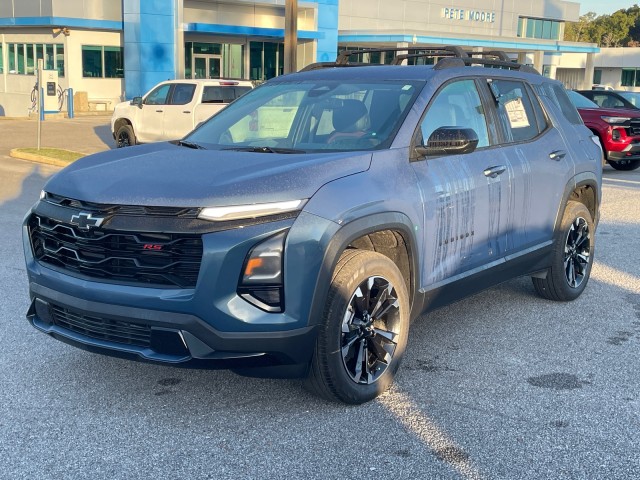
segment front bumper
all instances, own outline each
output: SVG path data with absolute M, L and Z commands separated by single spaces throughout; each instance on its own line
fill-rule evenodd
M 624 148 L 623 150 L 619 151 L 607 151 L 607 159 L 611 161 L 629 160 L 633 160 L 640 159 L 640 141 L 635 143 L 631 143 Z
M 203 235 L 203 259 L 195 288 L 154 288 L 137 285 L 128 285 L 82 277 L 40 263 L 33 257 L 27 217 L 23 226 L 23 241 L 31 300 L 27 318 L 35 328 L 57 339 L 86 350 L 134 360 L 156 362 L 177 366 L 192 367 L 243 369 L 247 367 L 266 367 L 247 374 L 259 376 L 303 376 L 314 352 L 316 327 L 311 319 L 310 308 L 322 260 L 321 237 L 331 236 L 336 227 L 333 223 L 303 212 L 295 222 L 288 220 L 217 232 Z M 236 295 L 237 281 L 246 255 L 256 243 L 285 228 L 289 228 L 285 258 L 285 312 L 268 314 Z M 141 331 L 145 341 L 131 340 Z
M 194 315 L 142 309 L 90 301 L 64 294 L 31 282 L 30 287 L 32 302 L 26 317 L 35 328 L 57 339 L 89 351 L 135 360 L 166 363 L 174 366 L 216 368 L 269 367 L 283 365 L 306 364 L 314 345 L 316 332 L 313 326 L 288 331 L 274 332 L 243 332 L 237 333 L 221 332 Z M 139 340 L 143 335 L 128 335 L 124 332 L 133 328 L 146 329 L 145 340 Z M 122 342 L 126 336 L 139 338 L 134 344 Z M 62 327 L 58 318 L 62 310 L 66 313 Z

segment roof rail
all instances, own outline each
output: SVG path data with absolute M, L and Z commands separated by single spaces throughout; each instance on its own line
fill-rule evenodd
M 481 65 L 489 67 L 511 69 L 529 73 L 540 74 L 534 68 L 513 62 L 505 52 L 496 50 L 488 51 L 468 52 L 457 46 L 445 46 L 433 48 L 425 48 L 421 49 L 415 47 L 400 47 L 352 50 L 346 50 L 340 53 L 335 62 L 320 62 L 311 64 L 300 70 L 301 72 L 328 68 L 343 67 L 374 66 L 379 64 L 356 62 L 349 62 L 349 58 L 354 55 L 388 52 L 403 52 L 399 55 L 396 55 L 391 64 L 397 66 L 405 60 L 415 58 L 429 58 L 442 57 L 433 68 L 437 70 L 473 65 Z M 408 53 L 409 50 L 417 50 L 421 53 Z

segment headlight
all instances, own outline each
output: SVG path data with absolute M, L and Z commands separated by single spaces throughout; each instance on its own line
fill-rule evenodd
M 42 200 L 46 197 L 46 192 L 43 190 L 41 190 L 40 194 L 39 199 Z
M 270 237 L 254 246 L 245 259 L 238 289 L 238 294 L 248 302 L 267 312 L 282 312 L 284 308 L 283 256 L 284 244 L 287 230 Z
M 623 124 L 630 121 L 630 117 L 625 117 L 605 116 L 601 116 L 601 119 L 610 124 L 618 125 Z
M 212 221 L 224 221 L 254 218 L 292 212 L 299 210 L 304 206 L 307 200 L 293 200 L 291 201 L 246 205 L 242 205 L 223 207 L 213 207 L 203 208 L 199 213 L 198 218 Z

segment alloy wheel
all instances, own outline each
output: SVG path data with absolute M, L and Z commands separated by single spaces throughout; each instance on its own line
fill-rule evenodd
M 578 217 L 573 222 L 567 234 L 564 252 L 564 266 L 567 283 L 573 288 L 578 288 L 585 278 L 590 260 L 590 247 L 591 245 L 589 227 L 587 222 L 583 217 Z
M 359 384 L 373 384 L 382 376 L 389 366 L 396 350 L 400 324 L 400 313 L 397 293 L 393 285 L 383 277 L 373 276 L 368 278 L 360 284 L 351 298 L 343 319 L 341 335 L 341 351 L 343 364 L 351 380 Z

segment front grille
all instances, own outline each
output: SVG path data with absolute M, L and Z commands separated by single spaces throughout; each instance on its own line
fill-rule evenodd
M 105 217 L 116 215 L 123 216 L 167 217 L 173 217 L 189 219 L 196 219 L 201 209 L 197 208 L 171 207 L 145 206 L 129 205 L 121 205 L 101 204 L 73 199 L 50 193 L 46 193 L 45 201 L 51 204 L 64 207 L 70 207 L 85 212 Z
M 148 348 L 151 346 L 151 328 L 147 325 L 141 325 L 89 315 L 82 314 L 57 305 L 50 304 L 53 322 L 57 326 L 92 338 L 111 342 Z
M 75 225 L 59 222 L 34 213 L 29 220 L 30 238 L 35 258 L 41 263 L 83 276 L 122 283 L 143 284 L 147 286 L 176 286 L 182 288 L 193 288 L 196 284 L 202 257 L 202 240 L 200 235 L 177 233 L 146 233 L 112 230 L 101 228 L 82 229 Z
M 630 121 L 630 134 L 633 136 L 640 136 L 640 118 L 632 118 Z

